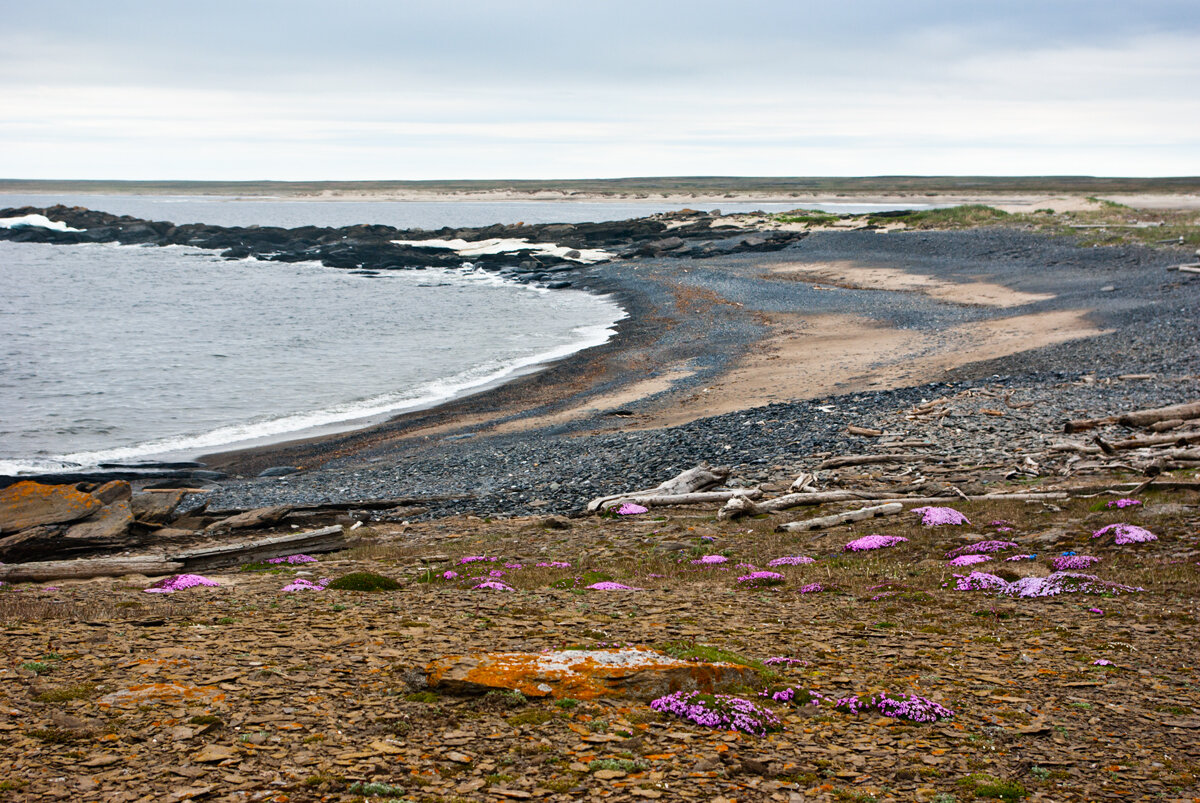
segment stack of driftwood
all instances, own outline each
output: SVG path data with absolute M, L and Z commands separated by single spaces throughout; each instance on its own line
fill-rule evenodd
M 1071 434 L 1093 431 L 1103 427 L 1120 427 L 1132 430 L 1142 429 L 1141 433 L 1118 438 L 1095 434 L 1085 441 L 1064 441 L 1052 445 L 1049 450 L 1060 453 L 1074 453 L 1077 457 L 1067 462 L 1064 473 L 1076 473 L 1092 470 L 1121 470 L 1134 472 L 1153 477 L 1168 471 L 1200 467 L 1200 401 L 1166 407 L 1135 411 L 1115 416 L 1070 420 L 1064 424 L 1064 433 Z

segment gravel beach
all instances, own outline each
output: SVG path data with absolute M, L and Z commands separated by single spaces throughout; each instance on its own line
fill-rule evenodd
M 578 512 L 591 496 L 654 484 L 703 460 L 728 464 L 746 481 L 781 480 L 823 455 L 851 448 L 848 423 L 926 436 L 897 414 L 921 401 L 975 391 L 985 396 L 1009 392 L 1032 406 L 979 426 L 942 419 L 935 434 L 953 448 L 1012 451 L 1017 443 L 1047 442 L 1068 418 L 1195 400 L 1200 366 L 1200 277 L 1165 271 L 1181 253 L 1140 247 L 1079 248 L 1070 240 L 996 227 L 964 231 L 818 231 L 780 251 L 699 259 L 658 258 L 618 261 L 591 268 L 578 286 L 616 296 L 630 313 L 613 341 L 496 389 L 355 433 L 204 458 L 212 466 L 245 478 L 226 480 L 208 498 L 210 509 L 413 496 L 461 495 L 466 498 L 429 504 L 429 516 L 457 513 L 500 515 Z M 1005 306 L 944 301 L 933 293 L 795 279 L 796 268 L 834 264 L 844 273 L 884 267 L 970 290 L 982 281 L 1037 300 Z M 804 339 L 810 321 L 859 322 L 899 340 L 852 355 L 822 349 Z M 773 388 L 750 387 L 742 367 L 766 359 Z M 781 321 L 802 321 L 788 348 L 777 348 Z M 255 478 L 261 470 L 282 464 L 303 469 L 286 477 Z M 1047 321 L 1057 316 L 1076 327 L 1046 337 Z

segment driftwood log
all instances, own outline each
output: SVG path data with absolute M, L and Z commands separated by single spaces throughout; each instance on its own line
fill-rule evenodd
M 762 491 L 756 488 L 719 491 L 708 491 L 685 494 L 665 494 L 635 495 L 612 498 L 603 502 L 602 510 L 610 510 L 626 503 L 637 504 L 648 508 L 653 507 L 721 502 L 739 498 L 755 499 L 762 495 Z
M 167 555 L 152 555 L 116 558 L 101 558 L 0 565 L 0 580 L 8 582 L 36 582 L 65 579 L 81 579 L 129 574 L 164 575 L 179 572 L 196 572 L 256 562 L 303 552 L 322 553 L 346 548 L 346 541 L 342 527 L 338 525 L 303 533 L 295 533 L 190 550 Z
M 85 579 L 97 577 L 141 574 L 150 576 L 171 574 L 183 569 L 184 563 L 155 556 L 81 559 L 77 560 L 32 562 L 17 564 L 0 565 L 0 580 L 7 582 L 39 582 L 70 579 Z
M 800 532 L 827 528 L 846 522 L 859 521 L 882 516 L 893 515 L 902 511 L 903 505 L 898 502 L 885 504 L 832 515 L 778 525 L 777 530 L 783 532 Z
M 844 456 L 836 457 L 825 460 L 816 467 L 818 470 L 838 468 L 852 466 L 900 462 L 922 462 L 943 460 L 944 458 L 938 456 L 919 453 L 894 453 L 890 454 Z
M 719 486 L 729 478 L 732 469 L 726 466 L 713 466 L 706 463 L 683 472 L 653 488 L 632 491 L 595 498 L 588 503 L 587 508 L 588 512 L 595 512 L 632 500 L 636 497 L 640 500 L 655 497 L 669 497 L 693 494 Z M 649 506 L 644 500 L 636 503 Z M 682 504 L 676 502 L 660 504 Z
M 1117 416 L 1117 423 L 1131 427 L 1145 427 L 1160 421 L 1177 420 L 1187 420 L 1200 418 L 1200 401 L 1170 406 L 1136 411 Z

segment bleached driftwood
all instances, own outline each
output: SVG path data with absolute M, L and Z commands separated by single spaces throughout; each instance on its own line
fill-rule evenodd
M 276 557 L 284 557 L 301 552 L 329 552 L 345 548 L 346 541 L 342 525 L 334 525 L 308 532 L 269 537 L 213 547 L 191 550 L 170 555 L 170 560 L 182 562 L 186 571 L 200 571 L 262 561 Z
M 685 494 L 660 494 L 624 496 L 605 500 L 602 504 L 602 510 L 609 510 L 628 503 L 637 504 L 648 508 L 666 506 L 723 502 L 740 497 L 755 499 L 762 495 L 762 490 L 755 488 L 720 491 L 710 491 Z
M 899 513 L 904 508 L 900 502 L 893 502 L 882 505 L 864 508 L 848 512 L 778 525 L 777 531 L 788 532 L 800 532 L 828 528 L 839 524 Z
M 818 476 L 814 473 L 802 472 L 792 483 L 789 489 L 791 493 L 812 493 L 816 491 L 815 484 Z
M 346 541 L 341 525 L 301 533 L 295 533 L 184 551 L 173 554 L 35 562 L 0 565 L 0 579 L 9 582 L 38 582 L 50 580 L 75 579 L 129 574 L 164 575 L 182 571 L 195 572 L 262 561 L 275 557 L 283 557 L 301 552 L 318 553 L 345 549 Z
M 1200 418 L 1200 401 L 1158 408 L 1128 412 L 1117 417 L 1117 422 L 1123 426 L 1138 427 L 1148 426 L 1157 422 L 1178 419 L 1187 420 Z
M 800 506 L 809 506 L 835 502 L 858 501 L 878 501 L 882 499 L 899 498 L 899 494 L 883 494 L 876 492 L 859 492 L 843 490 L 839 491 L 794 493 L 759 502 L 747 500 L 730 499 L 718 513 L 718 520 L 734 519 L 746 515 L 756 515 L 776 512 Z
M 835 457 L 825 460 L 817 466 L 817 470 L 863 465 L 899 462 L 918 462 L 933 461 L 943 459 L 938 456 L 919 453 L 894 453 L 890 454 L 848 456 Z
M 587 510 L 593 512 L 610 507 L 613 500 L 628 501 L 634 497 L 671 496 L 690 494 L 706 490 L 724 483 L 732 472 L 728 466 L 713 466 L 705 463 L 683 472 L 653 488 L 637 490 L 595 498 L 588 503 Z
M 865 437 L 878 437 L 883 435 L 883 431 L 878 429 L 864 427 L 853 425 L 848 425 L 846 430 L 848 434 Z
M 72 560 L 31 562 L 16 564 L 0 565 L 0 580 L 7 582 L 40 582 L 71 579 L 83 579 L 130 574 L 164 575 L 181 570 L 185 564 L 156 556 L 82 559 Z

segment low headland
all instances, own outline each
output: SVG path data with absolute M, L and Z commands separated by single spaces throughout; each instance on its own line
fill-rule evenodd
M 611 229 L 454 231 L 437 237 L 522 237 L 615 254 L 602 263 L 496 261 L 496 271 L 615 295 L 631 314 L 611 341 L 500 387 L 354 432 L 202 458 L 204 465 L 131 483 L 11 484 L 0 499 L 0 624 L 7 640 L 0 700 L 0 799 L 475 800 L 1190 800 L 1200 797 L 1199 698 L 1194 651 L 1200 575 L 1200 283 L 1195 183 L 1152 187 L 1132 182 L 1105 187 L 1001 189 L 1038 195 L 1039 206 L 972 205 L 904 214 L 663 215 Z M 134 226 L 59 209 L 53 218 L 86 231 Z M 360 231 L 360 243 L 330 256 L 362 270 L 378 232 Z M 258 248 L 228 231 L 189 232 L 223 249 Z M 916 192 L 921 186 L 892 179 L 891 191 Z M 720 696 L 670 699 L 692 688 Z

